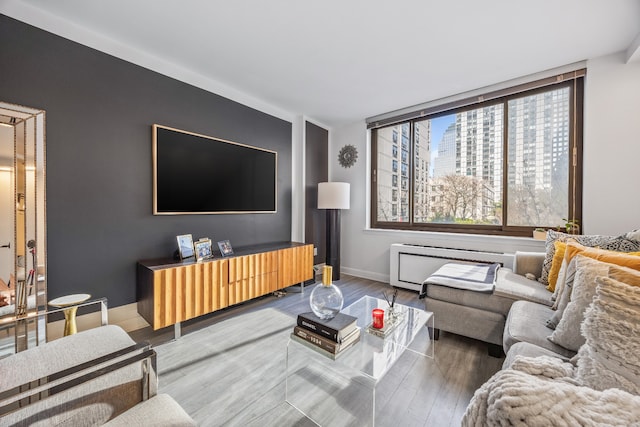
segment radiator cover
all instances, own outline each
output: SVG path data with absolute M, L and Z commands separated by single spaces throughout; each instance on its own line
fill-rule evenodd
M 449 262 L 470 263 L 500 263 L 503 267 L 513 268 L 514 253 L 510 253 L 470 250 L 420 245 L 396 243 L 391 245 L 390 252 L 390 284 L 393 286 L 417 291 L 421 290 L 423 281 L 441 266 Z

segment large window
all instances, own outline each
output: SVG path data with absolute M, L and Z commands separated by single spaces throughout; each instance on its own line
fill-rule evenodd
M 580 221 L 581 209 L 580 171 L 583 73 L 568 79 L 556 79 L 544 84 L 530 84 L 525 90 L 521 87 L 501 91 L 500 96 L 477 97 L 475 102 L 463 102 L 450 108 L 433 108 L 434 114 L 425 114 L 423 110 L 415 117 L 372 127 L 372 214 L 371 223 L 373 227 L 531 236 L 531 229 L 538 227 L 556 227 L 565 223 L 565 217 Z

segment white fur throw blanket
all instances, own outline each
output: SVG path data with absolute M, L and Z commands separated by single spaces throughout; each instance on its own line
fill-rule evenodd
M 463 417 L 462 426 L 608 426 L 640 426 L 640 397 L 615 388 L 599 391 L 586 387 L 579 386 L 574 378 L 574 366 L 559 359 L 544 356 L 536 358 L 517 356 L 511 368 L 499 371 L 476 391 Z

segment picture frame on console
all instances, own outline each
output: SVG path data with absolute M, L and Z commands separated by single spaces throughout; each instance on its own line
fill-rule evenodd
M 177 237 L 178 251 L 180 259 L 184 259 L 189 258 L 194 256 L 194 246 L 191 234 L 187 234 L 183 235 L 178 235 Z
M 205 259 L 208 259 L 212 257 L 212 250 L 211 246 L 212 246 L 211 240 L 207 238 L 203 238 L 194 243 L 195 252 L 197 261 L 201 261 Z
M 220 241 L 217 243 L 219 248 L 222 255 L 223 256 L 228 256 L 233 255 L 233 249 L 231 245 L 229 240 L 223 240 L 225 241 Z

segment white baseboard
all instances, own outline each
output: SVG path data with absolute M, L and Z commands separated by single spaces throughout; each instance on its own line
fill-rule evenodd
M 363 270 L 346 267 L 341 267 L 341 273 L 347 274 L 353 276 L 381 282 L 386 283 L 390 283 L 390 276 L 385 274 L 375 273 Z

